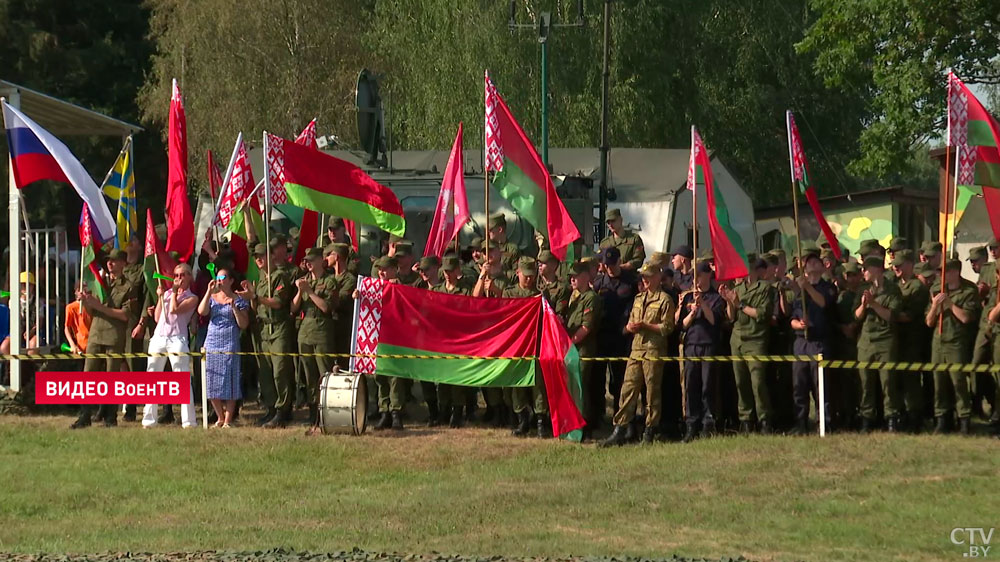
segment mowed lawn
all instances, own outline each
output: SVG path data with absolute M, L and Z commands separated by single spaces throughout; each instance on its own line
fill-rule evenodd
M 493 556 L 744 556 L 756 560 L 956 560 L 963 551 L 948 540 L 952 527 L 1000 527 L 1000 441 L 986 438 L 835 435 L 829 438 L 737 437 L 607 450 L 549 440 L 519 439 L 495 429 L 409 429 L 400 436 L 381 434 L 305 437 L 301 427 L 269 431 L 250 428 L 182 430 L 174 427 L 143 430 L 135 424 L 70 432 L 70 417 L 3 417 L 0 425 L 0 551 L 67 553 L 130 551 L 258 550 L 282 546 L 322 553 L 360 547 L 368 550 Z

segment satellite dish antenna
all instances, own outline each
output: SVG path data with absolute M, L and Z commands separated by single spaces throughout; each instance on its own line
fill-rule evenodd
M 362 148 L 368 155 L 366 165 L 387 166 L 384 113 L 376 75 L 367 69 L 362 69 L 358 76 L 356 90 L 356 101 L 357 119 L 359 138 Z

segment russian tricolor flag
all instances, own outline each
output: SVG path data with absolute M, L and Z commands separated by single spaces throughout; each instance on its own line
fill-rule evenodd
M 20 189 L 33 182 L 44 179 L 63 182 L 71 184 L 84 202 L 88 205 L 100 239 L 107 240 L 115 235 L 116 223 L 103 198 L 101 190 L 80 162 L 62 142 L 25 115 L 5 102 L 1 101 L 15 185 Z

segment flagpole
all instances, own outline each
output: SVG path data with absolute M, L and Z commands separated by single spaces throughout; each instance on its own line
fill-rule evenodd
M 802 252 L 800 222 L 797 195 L 798 190 L 796 184 L 794 156 L 792 140 L 792 131 L 791 127 L 792 113 L 790 110 L 786 110 L 786 128 L 788 139 L 789 158 L 791 183 L 796 239 L 796 253 L 800 276 L 805 276 L 805 267 Z M 807 306 L 805 290 L 800 287 L 799 293 L 801 298 L 803 331 L 805 339 L 808 340 L 808 323 Z
M 951 73 L 949 73 L 947 92 L 947 135 L 945 165 L 946 163 L 945 184 L 944 210 L 945 214 L 944 219 L 945 222 L 943 231 L 939 224 L 939 235 L 942 246 L 940 283 L 940 290 L 939 294 L 944 294 L 946 286 L 945 277 L 946 258 L 948 247 L 948 222 L 950 214 L 947 208 L 947 202 L 951 200 L 950 193 L 950 150 L 952 141 L 951 134 L 952 123 L 951 122 L 951 94 L 953 86 L 951 78 Z M 944 315 L 942 310 L 938 320 L 938 334 L 943 333 L 943 319 Z M 939 207 L 941 200 L 940 195 L 939 198 Z
M 219 189 L 219 193 L 218 198 L 215 202 L 215 211 L 212 223 L 214 227 L 218 219 L 222 200 L 225 194 L 227 187 L 231 180 L 231 176 L 237 154 L 242 141 L 242 132 L 240 132 L 234 145 L 233 151 L 224 176 L 222 184 Z
M 692 285 L 696 296 L 699 291 L 697 283 L 698 241 L 697 212 L 697 175 L 695 171 L 691 194 L 692 198 L 692 216 L 693 238 Z M 696 130 L 694 125 L 691 126 L 691 146 L 692 154 L 696 149 L 695 140 Z M 696 157 L 691 159 L 696 161 Z
M 952 192 L 953 192 L 951 212 L 952 221 L 951 236 L 953 240 L 957 239 L 957 215 L 958 183 L 960 167 L 960 158 L 962 150 L 961 147 L 956 147 L 955 156 L 956 163 L 954 171 L 954 179 Z M 951 249 L 952 257 L 957 259 L 957 244 L 953 243 Z
M 484 263 L 488 264 L 489 258 L 489 249 L 490 245 L 489 236 L 489 222 L 490 218 L 489 207 L 489 186 L 488 175 L 489 167 L 487 129 L 488 124 L 484 113 L 484 144 L 483 148 L 484 182 L 485 216 L 484 240 L 485 238 L 485 254 Z
M 273 298 L 272 291 L 272 284 L 270 274 L 272 270 L 270 244 L 270 220 L 271 198 L 267 154 L 268 156 L 268 135 L 265 129 L 263 133 L 263 145 L 264 164 L 263 181 L 265 196 L 264 208 L 265 216 L 263 221 L 265 229 L 265 248 L 267 284 L 268 286 L 268 299 Z M 272 324 L 268 324 L 269 333 L 273 332 Z
M 115 159 L 113 164 L 107 173 L 100 185 L 103 191 L 104 186 L 110 178 L 113 173 L 118 161 L 132 142 L 132 135 L 130 134 L 126 139 L 121 150 L 118 155 Z

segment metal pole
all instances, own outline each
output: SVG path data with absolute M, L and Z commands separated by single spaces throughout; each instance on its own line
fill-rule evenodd
M 548 157 L 548 83 L 547 60 L 547 40 L 544 38 L 540 38 L 541 44 L 541 150 L 542 148 L 541 156 L 543 164 L 547 167 L 549 162 Z
M 8 273 L 8 282 L 10 295 L 9 302 L 10 326 L 10 344 L 11 354 L 18 355 L 22 352 L 21 335 L 21 319 L 19 281 L 21 270 L 20 266 L 22 249 L 21 242 L 20 217 L 21 211 L 19 193 L 14 176 L 12 160 L 8 154 L 8 217 L 9 223 L 8 230 L 10 251 Z M 19 358 L 9 361 L 10 375 L 10 389 L 16 392 L 20 390 L 21 364 Z M 20 100 L 19 91 L 15 89 L 11 92 L 7 102 L 12 108 L 20 109 Z
M 605 0 L 604 11 L 603 67 L 602 74 L 602 111 L 601 134 L 600 161 L 599 208 L 599 239 L 603 239 L 606 235 L 606 220 L 608 187 L 607 176 L 609 149 L 609 109 L 610 47 L 610 34 L 611 0 Z
M 825 392 L 825 369 L 822 363 L 823 359 L 823 354 L 818 354 L 818 387 L 817 391 L 818 397 L 818 415 L 819 433 L 820 437 L 825 437 L 826 433 L 826 415 Z
M 208 420 L 209 414 L 208 409 L 207 386 L 207 377 L 206 373 L 207 365 L 207 359 L 204 346 L 200 349 L 202 354 L 200 359 L 201 365 L 201 394 L 203 425 L 203 429 L 208 429 Z
M 691 191 L 692 205 L 692 209 L 693 247 L 692 251 L 693 255 L 692 266 L 692 288 L 696 294 L 699 292 L 697 284 L 698 241 L 697 212 L 696 196 L 697 190 L 697 174 L 695 174 L 694 184 Z M 695 126 L 692 124 L 691 135 L 691 150 L 695 151 Z

